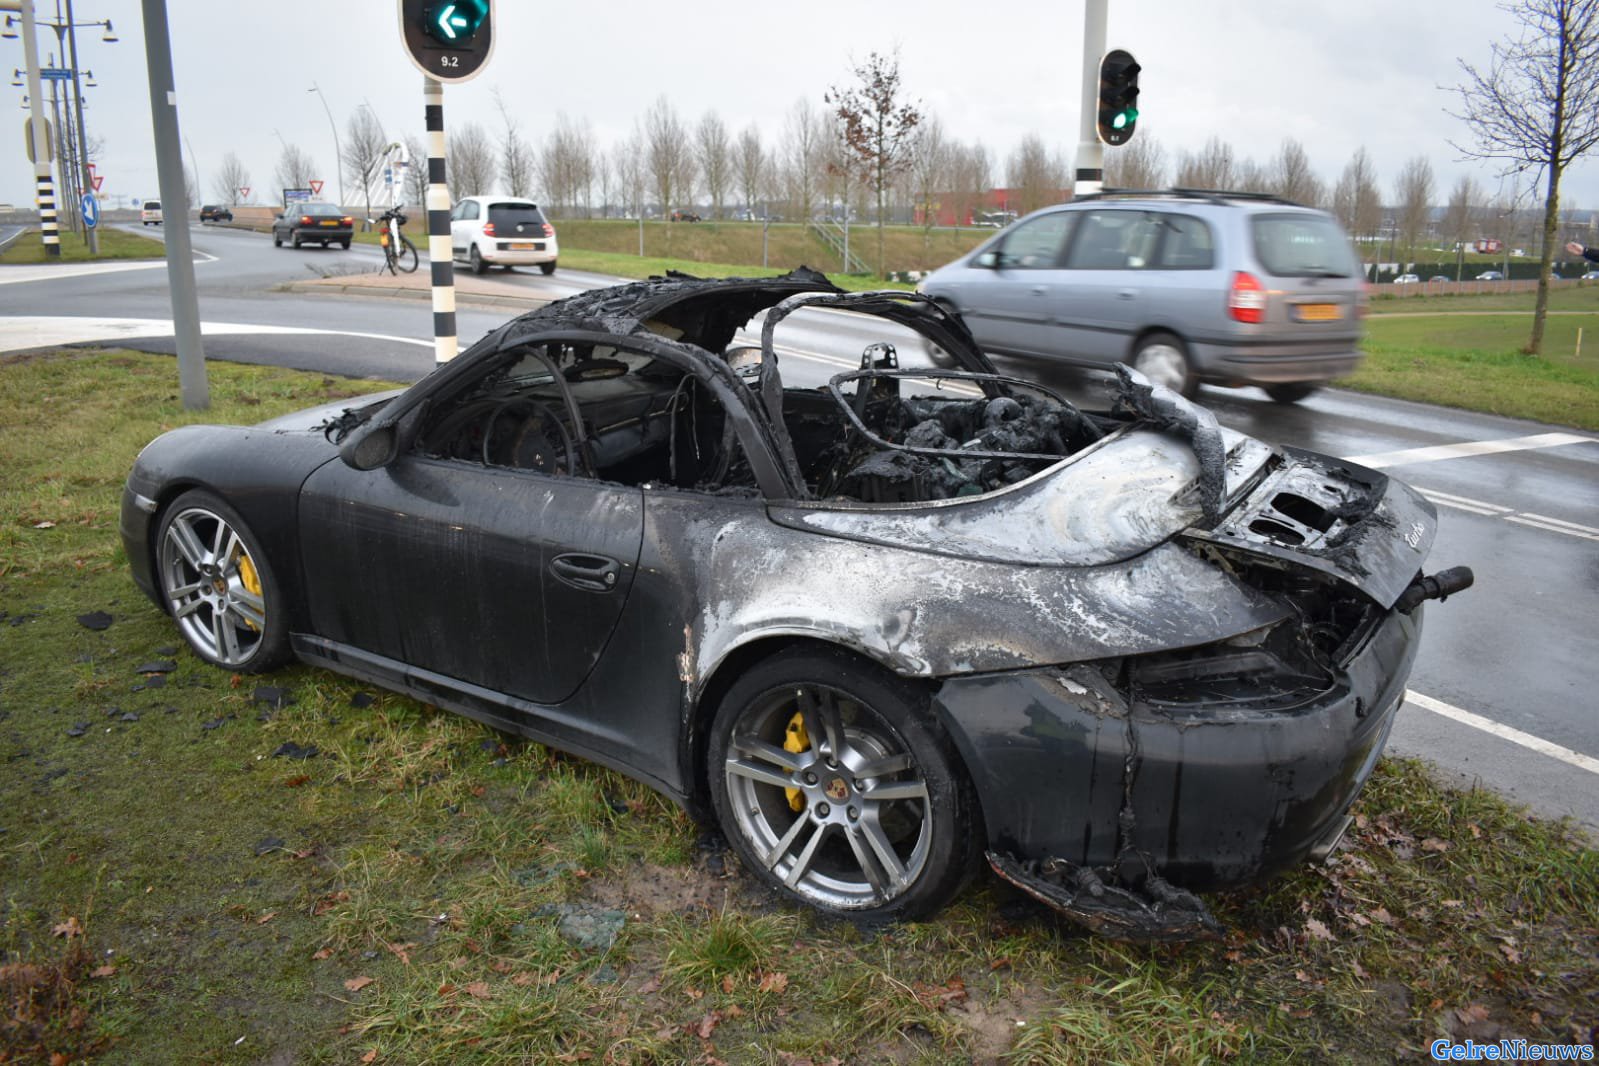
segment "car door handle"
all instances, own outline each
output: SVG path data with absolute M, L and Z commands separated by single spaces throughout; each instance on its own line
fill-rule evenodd
M 1117 294 L 1119 299 L 1134 299 L 1137 295 L 1137 290 L 1133 289 L 1121 289 Z
M 1038 285 L 1030 288 L 1033 295 L 1041 295 L 1045 294 L 1047 290 L 1045 286 Z
M 565 554 L 556 557 L 550 564 L 551 572 L 564 583 L 580 590 L 604 592 L 612 590 L 616 585 L 621 565 L 616 560 L 605 557 L 583 554 Z

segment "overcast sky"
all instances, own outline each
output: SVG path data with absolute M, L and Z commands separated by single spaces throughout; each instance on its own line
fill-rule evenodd
M 581 3 L 498 0 L 495 56 L 476 81 L 446 88 L 446 122 L 496 124 L 491 93 L 497 88 L 516 112 L 535 148 L 560 113 L 589 120 L 602 147 L 618 142 L 657 95 L 666 94 L 686 121 L 715 108 L 734 132 L 754 122 L 770 146 L 780 136 L 784 114 L 802 97 L 818 106 L 828 85 L 848 82 L 850 64 L 874 50 L 900 50 L 904 87 L 958 139 L 984 141 L 995 159 L 995 182 L 1003 182 L 1003 159 L 1027 132 L 1035 132 L 1072 162 L 1077 142 L 1083 10 L 1080 3 L 1009 2 L 797 3 L 703 0 L 673 5 L 626 0 Z M 1362 144 L 1374 159 L 1385 201 L 1404 162 L 1420 153 L 1432 161 L 1439 204 L 1461 174 L 1472 173 L 1490 194 L 1499 186 L 1491 165 L 1456 162 L 1468 133 L 1445 109 L 1455 109 L 1460 57 L 1483 66 L 1491 43 L 1518 31 L 1515 18 L 1487 0 L 1349 0 L 1264 3 L 1253 0 L 1110 0 L 1108 46 L 1130 49 L 1142 64 L 1139 136 L 1157 139 L 1171 160 L 1217 134 L 1242 158 L 1269 159 L 1286 136 L 1298 138 L 1329 185 Z M 256 203 L 271 199 L 281 138 L 308 151 L 335 192 L 334 136 L 312 83 L 319 85 L 342 132 L 353 109 L 369 103 L 391 135 L 422 132 L 422 80 L 403 54 L 394 0 L 168 0 L 180 123 L 209 202 L 222 155 L 236 151 L 250 171 Z M 140 8 L 133 0 L 73 0 L 78 22 L 111 18 L 121 41 L 107 45 L 96 29 L 79 30 L 80 68 L 93 71 L 100 87 L 86 91 L 89 137 L 105 140 L 98 164 L 110 199 L 157 195 Z M 14 132 L 0 162 L 0 201 L 31 204 L 31 172 L 21 146 L 22 88 L 12 88 Z M 1563 203 L 1599 208 L 1599 167 L 1584 159 L 1567 172 Z M 0 62 L 22 66 L 21 41 L 4 40 Z M 55 50 L 54 33 L 43 31 L 41 53 Z M 51 14 L 58 0 L 36 0 L 42 16 Z

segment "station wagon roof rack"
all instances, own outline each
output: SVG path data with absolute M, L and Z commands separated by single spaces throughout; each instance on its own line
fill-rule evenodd
M 1305 206 L 1297 202 L 1270 193 L 1254 191 L 1210 190 L 1180 187 L 1163 189 L 1127 189 L 1107 188 L 1098 193 L 1075 196 L 1073 201 L 1115 198 L 1164 198 L 1197 199 L 1224 206 L 1230 201 L 1241 200 L 1275 203 L 1291 206 Z

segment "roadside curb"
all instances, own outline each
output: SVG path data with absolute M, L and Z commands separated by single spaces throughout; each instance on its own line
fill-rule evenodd
M 417 289 L 392 286 L 364 284 L 357 282 L 335 284 L 313 281 L 288 283 L 273 287 L 274 291 L 311 294 L 355 296 L 365 298 L 420 300 L 431 300 L 430 288 Z M 520 297 L 475 293 L 463 290 L 458 286 L 456 290 L 456 304 L 490 308 L 508 308 L 520 310 L 530 310 L 545 306 L 553 300 L 536 297 Z

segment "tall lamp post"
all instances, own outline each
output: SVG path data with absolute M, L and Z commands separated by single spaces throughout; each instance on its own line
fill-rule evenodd
M 343 170 L 342 151 L 340 147 L 336 124 L 325 96 L 314 81 L 313 87 L 306 91 L 317 94 L 322 103 L 332 130 L 335 144 L 335 164 L 338 177 L 340 206 L 342 210 L 345 197 L 343 181 Z
M 53 29 L 58 39 L 58 50 L 68 66 L 73 91 L 71 103 L 76 131 L 78 173 L 70 176 L 72 180 L 69 184 L 77 184 L 84 192 L 93 189 L 83 115 L 83 102 L 74 29 L 78 27 L 100 27 L 104 30 L 101 39 L 105 44 L 119 41 L 110 19 L 79 22 L 73 20 L 73 0 L 65 0 L 65 18 L 58 0 L 56 20 L 33 18 L 34 25 Z M 91 254 L 98 254 L 98 236 L 96 228 L 87 228 L 88 242 Z M 15 38 L 14 19 L 9 14 L 5 20 L 3 36 Z M 63 157 L 62 163 L 64 173 L 72 161 Z M 76 205 L 70 205 L 68 211 L 72 211 Z

